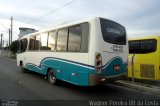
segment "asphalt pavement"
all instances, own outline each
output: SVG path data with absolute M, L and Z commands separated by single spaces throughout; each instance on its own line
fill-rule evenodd
M 106 84 L 102 86 L 88 87 L 83 87 L 74 85 L 61 81 L 60 81 L 58 85 L 51 85 L 45 78 L 45 76 L 35 73 L 31 72 L 23 73 L 17 68 L 15 60 L 6 59 L 0 57 L 0 99 L 3 100 L 22 100 L 26 102 L 26 105 L 30 101 L 36 101 L 36 100 L 40 102 L 44 101 L 44 102 L 40 104 L 45 104 L 47 99 L 55 102 L 58 103 L 64 103 L 68 101 L 86 101 L 84 102 L 91 100 L 160 100 L 160 96 L 153 94 L 137 90 L 138 89 L 132 89 L 125 87 L 112 84 Z

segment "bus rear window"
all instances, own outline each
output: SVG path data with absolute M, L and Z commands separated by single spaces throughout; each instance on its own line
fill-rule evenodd
M 129 53 L 132 54 L 141 54 L 155 52 L 156 50 L 157 40 L 153 39 L 150 39 L 146 40 L 135 40 L 129 41 Z
M 119 24 L 112 21 L 106 19 L 100 18 L 101 29 L 103 38 L 105 42 L 111 43 L 114 44 L 125 45 L 126 43 L 126 32 L 124 27 Z

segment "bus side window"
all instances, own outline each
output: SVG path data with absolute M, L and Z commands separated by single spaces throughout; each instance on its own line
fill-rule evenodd
M 58 32 L 57 45 L 57 46 L 56 50 L 59 51 L 67 51 L 67 46 L 68 32 L 68 28 L 63 28 L 65 29 L 60 29 Z
M 27 48 L 28 41 L 27 38 L 23 38 L 25 39 L 21 39 L 20 42 L 20 52 L 25 52 Z
M 41 45 L 40 50 L 47 50 L 48 48 L 47 49 L 48 37 L 48 33 L 44 33 L 40 34 L 41 36 Z
M 86 23 L 82 23 L 81 25 L 82 35 L 81 46 L 81 50 L 79 51 L 85 53 L 89 51 L 88 50 L 89 43 L 88 45 L 89 39 L 89 25 L 86 21 Z
M 56 31 L 51 31 L 53 32 L 49 32 L 48 41 L 48 46 L 47 50 L 54 50 L 55 49 L 55 45 L 56 35 Z
M 82 34 L 82 30 L 80 25 L 76 26 L 74 26 L 69 28 L 69 36 L 68 47 L 68 51 L 75 52 L 80 51 L 81 47 L 81 40 Z
M 34 41 L 34 50 L 40 50 L 40 35 L 36 35 L 36 37 Z
M 34 41 L 35 37 L 30 37 L 29 44 L 29 50 L 34 50 Z
M 30 37 L 29 46 L 29 50 L 39 50 L 40 48 L 40 35 L 38 35 Z

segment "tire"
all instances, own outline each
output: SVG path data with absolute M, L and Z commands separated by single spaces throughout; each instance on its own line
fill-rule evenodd
M 20 64 L 20 68 L 21 72 L 26 73 L 26 69 L 24 67 L 22 61 Z
M 51 84 L 56 85 L 57 84 L 57 80 L 55 70 L 51 69 L 48 71 L 48 75 L 46 76 L 48 76 L 48 80 Z

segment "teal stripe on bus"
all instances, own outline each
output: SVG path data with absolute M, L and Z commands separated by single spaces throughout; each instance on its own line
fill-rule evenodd
M 30 63 L 26 64 L 25 68 L 42 74 L 47 75 L 47 70 L 48 68 L 52 68 L 54 69 L 56 73 L 56 77 L 59 79 L 72 83 L 79 85 L 88 85 L 89 83 L 89 74 L 97 74 L 96 70 L 95 70 L 94 66 L 86 65 L 76 62 L 66 60 L 62 59 L 54 58 L 50 57 L 42 60 L 39 66 L 37 66 L 34 64 Z M 103 66 L 103 69 L 101 73 L 100 74 L 107 77 L 107 76 L 111 76 L 123 73 L 127 71 L 127 64 L 123 62 L 122 58 L 118 57 L 114 57 L 116 58 L 111 59 L 107 64 Z M 122 68 L 118 71 L 113 70 L 114 65 L 118 65 Z M 71 74 L 75 73 L 79 76 L 74 76 Z

